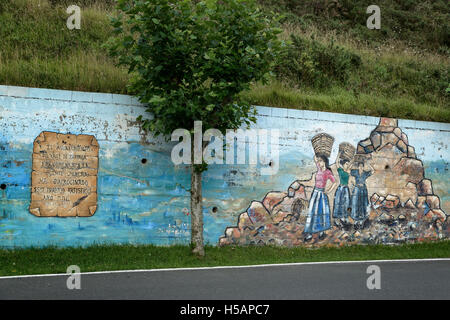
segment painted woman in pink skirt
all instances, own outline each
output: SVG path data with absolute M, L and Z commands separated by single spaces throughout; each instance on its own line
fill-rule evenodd
M 315 186 L 310 199 L 308 213 L 304 233 L 307 234 L 304 241 L 308 241 L 312 239 L 312 234 L 319 232 L 319 239 L 324 239 L 324 231 L 331 228 L 331 215 L 328 196 L 327 193 L 335 187 L 336 182 L 332 172 L 329 166 L 329 162 L 327 157 L 323 155 L 318 155 L 313 158 L 317 167 L 317 171 L 315 175 Z M 331 180 L 332 184 L 328 190 L 325 190 L 328 179 Z

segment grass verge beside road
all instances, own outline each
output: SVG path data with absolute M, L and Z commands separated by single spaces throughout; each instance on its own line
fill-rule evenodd
M 450 258 L 450 241 L 445 241 L 389 246 L 383 245 L 351 246 L 338 248 L 332 247 L 313 249 L 308 249 L 300 247 L 291 248 L 270 246 L 224 247 L 207 246 L 205 258 L 198 258 L 192 255 L 189 246 L 177 245 L 168 247 L 149 245 L 98 245 L 85 248 L 39 248 L 8 250 L 0 250 L 0 276 L 12 276 L 34 274 L 43 274 L 66 273 L 67 267 L 71 265 L 78 265 L 82 272 L 171 268 L 196 267 L 228 266 L 306 262 L 369 260 L 442 258 Z

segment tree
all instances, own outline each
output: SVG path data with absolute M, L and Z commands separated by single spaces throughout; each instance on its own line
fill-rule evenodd
M 170 136 L 173 131 L 181 127 L 193 133 L 194 121 L 202 121 L 203 130 L 214 128 L 223 132 L 256 122 L 256 109 L 240 96 L 241 92 L 249 89 L 252 82 L 265 81 L 273 66 L 283 43 L 276 38 L 282 30 L 276 27 L 277 20 L 267 16 L 258 9 L 254 0 L 180 0 L 117 0 L 118 17 L 112 18 L 115 36 L 109 44 L 110 54 L 118 58 L 118 64 L 127 66 L 133 77 L 129 88 L 148 109 L 152 115 L 151 119 L 140 119 L 142 128 L 158 135 Z M 206 163 L 198 164 L 191 163 L 191 243 L 194 247 L 193 252 L 199 255 L 204 255 L 203 238 L 202 185 L 202 172 L 207 169 Z

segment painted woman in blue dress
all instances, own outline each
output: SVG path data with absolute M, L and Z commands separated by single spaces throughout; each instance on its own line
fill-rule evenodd
M 331 213 L 327 193 L 335 187 L 336 182 L 332 172 L 329 166 L 328 158 L 323 155 L 318 155 L 313 158 L 317 167 L 317 171 L 314 176 L 315 186 L 310 199 L 307 219 L 306 222 L 304 232 L 306 236 L 304 240 L 308 241 L 312 239 L 312 233 L 319 233 L 319 239 L 324 239 L 324 231 L 331 228 Z M 332 184 L 326 191 L 326 185 L 328 180 L 331 180 Z
M 355 220 L 356 224 L 362 225 L 367 217 L 367 209 L 369 204 L 367 187 L 366 186 L 366 182 L 367 178 L 373 174 L 374 170 L 370 163 L 361 160 L 356 163 L 359 169 L 353 169 L 350 174 L 354 177 L 355 181 L 355 185 L 352 191 L 351 202 L 351 206 L 352 210 L 351 217 Z M 364 170 L 366 164 L 369 166 L 370 170 Z
M 336 163 L 338 167 L 337 172 L 338 172 L 340 184 L 335 193 L 334 200 L 333 211 L 333 215 L 334 223 L 338 226 L 342 226 L 343 224 L 348 222 L 349 214 L 349 208 L 351 207 L 350 200 L 350 191 L 348 186 L 349 178 L 349 172 L 352 164 L 349 160 L 345 159 L 341 159 L 341 153 L 339 153 Z

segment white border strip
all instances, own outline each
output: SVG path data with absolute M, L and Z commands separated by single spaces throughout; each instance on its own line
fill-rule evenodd
M 70 90 L 53 89 L 17 86 L 0 85 L 0 96 L 11 98 L 18 98 L 57 101 L 74 102 L 85 102 L 95 104 L 109 104 L 140 107 L 145 108 L 143 104 L 138 101 L 137 97 L 121 94 L 101 93 Z M 380 117 L 376 116 L 368 116 L 311 110 L 284 108 L 265 106 L 255 106 L 258 110 L 259 115 L 274 118 L 284 118 L 282 119 L 294 118 L 308 120 L 315 120 L 344 123 L 350 123 L 371 126 L 377 126 Z M 450 130 L 450 124 L 445 122 L 434 122 L 397 118 L 399 121 L 399 126 L 403 128 L 422 130 L 429 130 L 447 132 Z M 404 120 L 408 123 L 403 124 Z
M 393 263 L 416 262 L 427 262 L 450 261 L 450 258 L 433 258 L 429 259 L 406 259 L 384 260 L 371 260 L 349 261 L 335 261 L 313 262 L 286 263 L 276 264 L 242 265 L 244 266 L 225 266 L 203 267 L 179 268 L 144 269 L 130 270 L 99 271 L 93 272 L 81 272 L 80 275 L 102 274 L 125 273 L 155 272 L 176 271 L 189 271 L 204 270 L 227 269 L 255 268 L 268 267 L 292 266 L 315 265 L 344 264 L 371 263 Z M 69 274 L 63 273 L 57 274 L 41 274 L 31 275 L 9 276 L 1 276 L 0 279 L 28 278 L 37 277 L 67 276 Z

